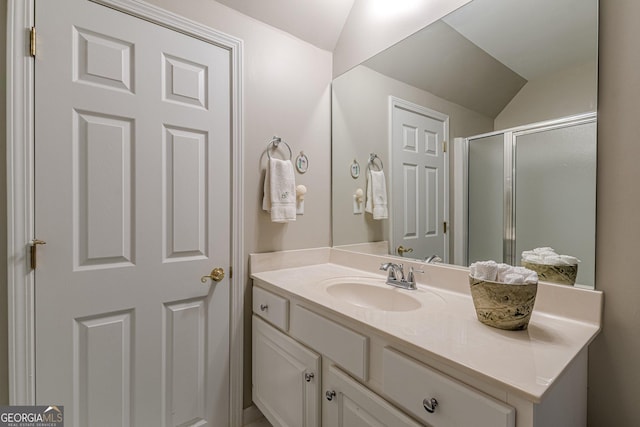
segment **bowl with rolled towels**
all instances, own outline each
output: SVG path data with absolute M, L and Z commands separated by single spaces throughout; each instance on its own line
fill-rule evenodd
M 523 251 L 521 257 L 521 265 L 529 269 L 537 272 L 540 280 L 571 286 L 575 284 L 578 268 L 579 259 L 573 256 L 557 254 L 553 248 L 549 247 L 542 247 L 527 251 Z
M 527 329 L 536 298 L 538 279 L 537 272 L 523 267 L 516 267 L 492 261 L 480 261 L 471 264 L 469 279 L 471 293 L 478 320 L 487 325 L 501 329 L 510 330 L 522 330 Z

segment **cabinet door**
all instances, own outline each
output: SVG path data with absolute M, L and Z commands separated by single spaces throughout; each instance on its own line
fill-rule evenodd
M 282 333 L 254 315 L 253 317 L 252 396 L 254 402 L 274 427 L 320 427 L 320 356 Z
M 404 414 L 383 399 L 354 380 L 334 366 L 331 366 L 325 378 L 323 409 L 323 427 L 380 427 L 384 426 L 391 427 L 420 427 L 421 425 Z

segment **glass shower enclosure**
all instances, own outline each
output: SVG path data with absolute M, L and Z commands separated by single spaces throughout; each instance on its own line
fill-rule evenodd
M 493 260 L 519 266 L 522 251 L 540 247 L 552 247 L 560 254 L 572 255 L 580 259 L 576 284 L 594 287 L 595 259 L 596 159 L 596 114 L 592 113 L 470 137 L 463 140 L 466 151 L 466 213 L 466 264 L 482 260 Z

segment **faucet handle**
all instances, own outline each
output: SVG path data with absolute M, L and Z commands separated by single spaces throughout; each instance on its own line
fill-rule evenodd
M 396 276 L 395 271 L 394 264 L 390 262 L 386 262 L 388 263 L 382 263 L 379 269 L 384 271 L 388 271 L 388 279 L 395 280 L 396 280 Z
M 415 270 L 413 266 L 412 265 L 409 269 L 407 280 L 409 282 L 415 282 L 414 272 L 423 273 L 424 273 L 424 270 Z

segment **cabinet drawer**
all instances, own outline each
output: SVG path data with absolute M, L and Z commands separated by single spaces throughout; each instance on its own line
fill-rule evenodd
M 366 382 L 368 374 L 368 338 L 298 305 L 294 305 L 292 309 L 290 334 L 316 351 L 322 353 L 353 375 Z
M 383 392 L 398 404 L 425 422 L 434 427 L 470 426 L 479 427 L 515 427 L 515 409 L 468 387 L 463 384 L 393 350 L 385 348 L 383 352 Z M 434 409 L 431 406 L 432 398 L 438 402 Z M 425 402 L 428 409 L 433 409 L 432 413 L 425 409 Z
M 289 305 L 289 301 L 285 298 L 279 296 L 258 287 L 253 286 L 253 303 L 252 308 L 254 313 L 255 313 L 275 326 L 285 331 L 288 331 Z

